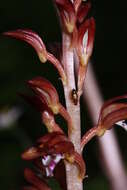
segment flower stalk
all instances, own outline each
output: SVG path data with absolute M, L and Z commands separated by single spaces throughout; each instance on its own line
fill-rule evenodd
M 41 114 L 42 121 L 47 129 L 48 133 L 37 140 L 36 144 L 26 150 L 22 155 L 22 159 L 29 161 L 33 161 L 39 172 L 38 176 L 30 169 L 25 169 L 24 175 L 27 181 L 33 185 L 29 187 L 24 187 L 24 190 L 50 190 L 50 189 L 45 178 L 54 176 L 55 170 L 59 172 L 60 171 L 57 167 L 61 163 L 66 163 L 62 173 L 66 174 L 66 182 L 57 175 L 57 179 L 65 190 L 83 190 L 83 179 L 85 178 L 86 168 L 82 155 L 83 147 L 95 136 L 102 136 L 106 131 L 111 129 L 116 124 L 125 128 L 125 119 L 127 119 L 127 103 L 123 101 L 127 99 L 127 95 L 114 98 L 106 102 L 101 108 L 97 124 L 85 133 L 81 139 L 80 98 L 83 91 L 83 86 L 86 75 L 89 60 L 92 54 L 95 34 L 95 23 L 94 18 L 87 18 L 87 15 L 91 6 L 89 2 L 78 0 L 53 0 L 57 8 L 61 25 L 62 35 L 62 57 L 60 61 L 52 54 L 48 52 L 41 38 L 34 32 L 30 30 L 20 30 L 5 32 L 4 35 L 10 36 L 26 42 L 34 48 L 39 58 L 42 63 L 49 61 L 53 64 L 59 73 L 63 84 L 65 99 L 65 108 L 61 103 L 56 88 L 51 83 L 51 82 L 42 77 L 37 77 L 31 80 L 27 83 L 34 93 L 33 97 L 21 94 L 26 100 L 34 105 Z M 55 117 L 58 114 L 63 117 L 67 123 L 68 129 L 67 135 L 56 122 Z M 77 80 L 75 74 L 75 66 L 74 55 L 75 53 L 78 60 L 78 75 Z
M 80 154 L 81 150 L 80 149 L 81 133 L 80 124 L 80 105 L 79 100 L 76 106 L 71 99 L 71 93 L 73 89 L 76 89 L 76 87 L 74 73 L 74 58 L 73 51 L 74 50 L 70 49 L 70 45 L 71 41 L 69 36 L 67 34 L 63 33 L 63 39 L 62 43 L 63 45 L 62 50 L 63 54 L 62 63 L 64 67 L 66 73 L 67 79 L 67 85 L 65 86 L 64 87 L 65 98 L 66 102 L 66 107 L 69 114 L 70 112 L 70 115 L 72 119 L 73 124 L 73 128 L 72 132 L 69 136 L 69 139 L 72 141 L 77 152 Z M 73 165 L 68 164 L 70 163 L 65 163 L 66 167 L 66 174 L 67 186 L 67 190 L 73 190 L 71 189 L 77 190 L 81 190 L 83 189 L 83 185 L 81 179 L 80 181 L 78 177 L 79 175 L 78 168 Z

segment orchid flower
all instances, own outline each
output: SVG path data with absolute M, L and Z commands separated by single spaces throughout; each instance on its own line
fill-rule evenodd
M 85 20 L 83 24 L 82 23 L 78 30 L 78 44 L 76 50 L 77 48 L 77 54 L 79 58 L 79 62 L 78 81 L 78 87 L 79 97 L 82 93 L 82 89 L 86 74 L 88 63 L 88 62 L 90 58 L 92 53 L 94 40 L 95 30 L 95 22 L 93 18 L 92 18 Z
M 27 30 L 17 29 L 19 30 L 4 32 L 3 34 L 7 36 L 8 36 L 25 41 L 26 42 L 32 46 L 35 50 L 41 62 L 44 63 L 48 60 L 49 61 L 55 66 L 58 71 L 58 72 L 61 77 L 63 84 L 64 86 L 66 83 L 66 75 L 63 68 L 60 63 L 58 59 L 53 55 L 47 51 L 45 46 L 42 40 L 37 33 L 36 33 L 31 30 L 25 29 Z
M 79 170 L 79 176 L 80 178 L 84 178 L 85 174 L 85 164 L 83 160 L 81 155 L 76 152 L 75 153 L 74 147 L 71 141 L 69 141 L 67 137 L 62 133 L 58 132 L 52 132 L 38 139 L 36 145 L 32 147 L 27 149 L 22 155 L 22 158 L 25 160 L 35 160 L 37 164 L 40 168 L 38 169 L 44 170 L 46 176 L 51 177 L 53 176 L 53 173 L 56 166 L 59 162 L 63 159 L 72 164 L 76 164 L 78 166 Z M 40 165 L 40 161 L 41 163 L 41 168 Z
M 45 101 L 47 106 L 53 113 L 54 114 L 59 114 L 67 121 L 68 125 L 68 131 L 70 134 L 73 129 L 72 122 L 72 121 L 70 116 L 62 104 L 60 103 L 58 94 L 54 86 L 47 80 L 41 77 L 37 77 L 33 79 L 29 81 L 28 80 L 28 85 L 30 86 L 37 96 L 39 96 L 40 100 Z M 50 115 L 51 117 L 51 114 Z
M 122 95 L 124 96 L 120 96 L 110 99 L 109 101 L 105 102 L 102 108 L 101 109 L 99 118 L 98 123 L 98 135 L 101 135 L 101 132 L 103 135 L 103 132 L 112 128 L 114 124 L 118 124 L 119 125 L 118 121 L 119 122 L 127 119 L 127 104 L 126 99 L 127 101 L 127 95 Z
M 101 108 L 97 125 L 86 132 L 81 139 L 80 116 L 80 96 L 81 96 L 89 60 L 92 54 L 95 34 L 95 22 L 93 17 L 89 18 L 88 14 L 91 7 L 91 2 L 84 0 L 54 0 L 54 3 L 57 9 L 63 35 L 62 34 L 63 39 L 60 60 L 58 59 L 46 49 L 46 47 L 42 40 L 37 33 L 30 30 L 21 29 L 13 31 L 4 32 L 3 34 L 26 42 L 32 46 L 36 52 L 41 62 L 44 63 L 47 61 L 51 62 L 57 70 L 61 78 L 63 85 L 65 96 L 65 102 L 66 106 L 63 106 L 60 101 L 56 88 L 48 80 L 41 77 L 37 77 L 27 82 L 28 86 L 32 89 L 35 95 L 31 96 L 21 94 L 25 99 L 33 105 L 41 114 L 42 121 L 47 128 L 48 133 L 37 140 L 36 144 L 26 150 L 22 155 L 22 159 L 32 161 L 40 175 L 36 175 L 33 170 L 26 168 L 24 172 L 25 179 L 32 185 L 23 188 L 23 190 L 51 190 L 47 183 L 48 176 L 49 177 L 57 176 L 56 177 L 60 183 L 63 190 L 69 189 L 67 190 L 83 190 L 82 181 L 86 173 L 86 167 L 82 155 L 83 147 L 95 136 L 102 136 L 105 132 L 105 131 L 110 129 L 116 124 L 121 126 L 127 130 L 127 126 L 125 122 L 127 118 L 127 103 L 124 101 L 127 99 L 127 95 L 114 98 L 106 102 Z M 67 136 L 62 128 L 56 123 L 55 118 L 58 114 L 67 122 L 68 130 Z M 74 52 L 78 63 L 78 73 L 77 82 L 74 70 Z M 63 180 L 59 177 L 58 172 L 62 162 L 63 174 Z
M 63 28 L 64 28 L 65 32 L 70 33 L 72 33 L 74 29 L 76 20 L 76 15 L 74 6 L 72 2 L 73 1 L 67 0 L 55 0 L 56 5 L 59 11 L 60 16 Z
M 91 3 L 89 2 L 85 2 L 87 3 L 81 3 L 81 4 L 78 10 L 77 15 L 77 20 L 80 24 L 83 23 L 83 22 L 87 16 L 89 12 L 89 11 L 91 8 Z
M 42 122 L 44 123 L 47 128 L 48 132 L 54 132 L 58 131 L 62 133 L 62 132 L 64 133 L 63 131 L 55 121 L 54 115 L 52 111 L 51 111 L 47 105 L 47 103 L 43 100 L 45 99 L 40 99 L 39 96 L 35 95 L 36 96 L 31 96 L 25 95 L 20 93 L 20 94 L 26 101 L 34 106 L 37 110 L 38 111 L 41 113 Z
M 89 130 L 82 138 L 81 144 L 81 148 L 83 151 L 83 147 L 95 136 L 103 136 L 106 131 L 111 129 L 115 124 L 120 126 L 126 130 L 127 130 L 127 126 L 125 122 L 126 119 L 127 121 L 127 95 L 123 95 L 111 99 L 105 102 L 100 111 L 99 117 L 97 125 Z

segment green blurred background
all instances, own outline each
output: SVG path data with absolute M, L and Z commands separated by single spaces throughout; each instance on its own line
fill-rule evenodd
M 24 182 L 23 175 L 23 168 L 29 164 L 21 160 L 20 156 L 24 149 L 30 145 L 41 135 L 46 131 L 41 123 L 40 116 L 33 108 L 22 100 L 17 94 L 19 92 L 29 92 L 25 82 L 33 77 L 42 75 L 52 81 L 56 88 L 62 90 L 60 81 L 57 82 L 57 77 L 56 70 L 48 63 L 44 65 L 40 64 L 37 56 L 34 50 L 29 46 L 26 43 L 5 37 L 0 35 L 0 113 L 6 113 L 10 110 L 15 107 L 22 111 L 18 120 L 6 127 L 0 129 L 0 189 L 9 190 L 18 190 Z M 96 20 L 96 34 L 94 50 L 92 58 L 93 62 L 93 66 L 95 70 L 99 84 L 105 99 L 118 95 L 123 94 L 127 92 L 127 76 L 126 72 L 127 68 L 126 52 L 127 34 L 127 26 L 126 22 L 127 14 L 125 1 L 101 1 L 93 0 L 92 13 Z M 22 28 L 28 28 L 34 30 L 42 37 L 44 42 L 48 45 L 52 43 L 61 41 L 61 35 L 58 20 L 51 0 L 26 1 L 6 0 L 0 2 L 0 32 Z M 101 158 L 99 156 L 98 147 L 95 139 L 89 143 L 84 152 L 87 166 L 87 173 L 90 177 L 85 180 L 85 190 L 100 189 L 108 189 L 108 183 L 102 171 L 99 163 Z M 116 129 L 117 134 L 125 164 L 126 166 L 127 162 L 126 135 L 123 130 Z M 82 107 L 82 125 L 87 125 L 87 128 L 91 127 L 91 121 L 86 108 Z M 58 117 L 58 122 L 63 122 L 59 119 Z M 52 186 L 55 182 L 51 183 Z

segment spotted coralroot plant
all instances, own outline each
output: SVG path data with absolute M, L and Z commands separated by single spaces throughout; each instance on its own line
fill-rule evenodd
M 22 189 L 27 190 L 51 190 L 48 184 L 48 178 L 54 176 L 58 181 L 63 190 L 83 190 L 83 179 L 85 178 L 86 172 L 85 162 L 82 156 L 83 147 L 95 136 L 102 136 L 106 131 L 110 129 L 116 124 L 125 128 L 126 125 L 124 121 L 127 119 L 127 102 L 126 104 L 127 95 L 114 98 L 106 102 L 102 107 L 98 119 L 98 123 L 81 137 L 80 110 L 80 98 L 82 94 L 84 81 L 85 79 L 88 63 L 92 53 L 94 41 L 95 29 L 95 22 L 94 18 L 88 17 L 88 13 L 91 7 L 91 3 L 89 1 L 75 0 L 54 0 L 53 2 L 57 10 L 61 26 L 62 36 L 62 55 L 61 59 L 57 59 L 54 55 L 47 50 L 44 43 L 37 33 L 27 29 L 17 29 L 19 30 L 5 32 L 4 35 L 16 38 L 24 41 L 31 45 L 35 50 L 39 58 L 41 63 L 45 63 L 48 61 L 54 65 L 60 76 L 65 94 L 65 106 L 61 105 L 58 93 L 50 81 L 42 77 L 37 77 L 28 81 L 28 85 L 34 93 L 34 96 L 29 97 L 28 95 L 21 94 L 26 100 L 34 105 L 41 114 L 41 118 L 47 129 L 48 133 L 38 139 L 36 143 L 22 154 L 23 160 L 33 161 L 34 165 L 37 169 L 36 172 L 30 169 L 26 168 L 24 172 L 24 176 L 30 185 Z M 65 133 L 61 127 L 56 122 L 54 117 L 58 114 L 62 116 L 67 124 L 68 133 Z M 77 77 L 74 68 L 77 60 L 78 64 L 78 68 Z M 75 62 L 74 56 L 77 57 Z

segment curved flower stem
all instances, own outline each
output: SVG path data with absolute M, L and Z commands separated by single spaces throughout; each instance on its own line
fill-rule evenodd
M 68 137 L 70 135 L 73 129 L 72 117 L 71 119 L 70 115 L 61 103 L 59 109 L 59 114 L 67 121 L 68 129 Z
M 67 34 L 63 33 L 63 44 L 62 42 L 63 47 L 62 52 L 63 50 L 63 56 L 62 61 L 67 78 L 67 85 L 65 86 L 64 87 L 65 98 L 66 102 L 66 106 L 67 110 L 70 115 L 72 120 L 73 128 L 72 132 L 69 135 L 70 140 L 72 141 L 75 147 L 75 150 L 79 153 L 81 153 L 80 146 L 81 137 L 80 120 L 80 106 L 79 101 L 77 105 L 75 105 L 71 98 L 71 93 L 73 89 L 76 89 L 75 83 L 74 66 L 74 62 L 73 51 L 74 50 L 70 49 L 70 38 Z M 66 174 L 67 186 L 67 190 L 82 190 L 83 188 L 82 183 L 78 178 L 78 170 L 76 166 L 71 165 L 67 163 L 65 163 L 66 167 Z
M 98 129 L 98 127 L 96 126 L 87 131 L 83 137 L 82 136 L 81 143 L 81 151 L 82 151 L 84 147 L 93 137 L 97 135 Z
M 63 69 L 61 64 L 57 58 L 52 54 L 48 52 L 47 53 L 47 58 L 57 69 L 61 77 L 62 83 L 63 81 L 63 85 L 66 85 L 66 81 L 67 83 L 66 79 L 66 75 L 64 69 Z

